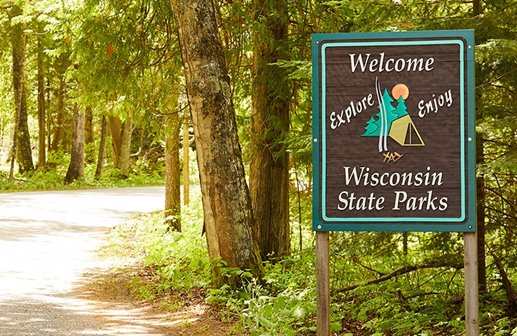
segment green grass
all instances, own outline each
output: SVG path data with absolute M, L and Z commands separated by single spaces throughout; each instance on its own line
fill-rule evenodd
M 136 161 L 132 166 L 128 176 L 123 178 L 119 170 L 110 165 L 106 165 L 103 170 L 103 173 L 100 179 L 95 179 L 95 173 L 96 165 L 92 163 L 85 165 L 84 177 L 66 185 L 63 182 L 66 174 L 70 158 L 68 154 L 60 153 L 49 153 L 46 169 L 40 169 L 24 174 L 15 174 L 14 181 L 8 182 L 9 172 L 8 167 L 4 166 L 0 167 L 0 192 L 25 191 L 50 190 L 68 190 L 121 187 L 163 185 L 164 181 L 164 173 L 163 169 L 156 165 L 151 167 L 148 162 L 140 161 Z
M 232 321 L 234 333 L 241 335 L 314 335 L 316 302 L 315 286 L 315 255 L 310 228 L 304 226 L 302 236 L 306 238 L 302 252 L 294 242 L 296 252 L 274 264 L 265 263 L 266 274 L 263 279 L 256 279 L 244 270 L 223 268 L 222 273 L 232 277 L 240 277 L 242 286 L 235 288 L 227 285 L 212 287 L 212 264 L 208 259 L 205 237 L 201 235 L 203 219 L 199 192 L 193 196 L 191 205 L 182 209 L 182 233 L 170 231 L 164 223 L 162 211 L 144 215 L 113 231 L 107 250 L 119 255 L 129 256 L 142 266 L 144 276 L 131 281 L 131 290 L 142 298 L 156 302 L 164 309 L 175 310 L 182 308 L 182 298 L 200 294 L 208 304 L 217 307 L 221 321 Z M 450 235 L 447 247 L 436 245 L 440 234 L 410 234 L 410 252 L 405 256 L 400 245 L 399 234 L 375 233 L 332 233 L 331 238 L 331 329 L 335 335 L 418 336 L 446 336 L 465 335 L 465 326 L 463 314 L 463 273 L 453 267 L 442 267 L 416 270 L 376 284 L 360 286 L 344 293 L 337 290 L 355 284 L 361 284 L 406 265 L 418 265 L 440 258 L 461 261 L 461 239 Z M 506 314 L 504 291 L 497 287 L 492 287 L 488 296 L 481 297 L 480 323 L 483 336 L 517 336 L 517 322 Z M 174 301 L 165 293 L 176 293 Z

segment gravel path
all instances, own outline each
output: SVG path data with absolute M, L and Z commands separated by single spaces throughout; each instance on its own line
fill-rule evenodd
M 102 243 L 108 229 L 120 224 L 132 214 L 161 209 L 164 203 L 164 189 L 154 188 L 131 188 L 102 190 L 43 192 L 0 194 L 0 335 L 11 336 L 32 335 L 36 336 L 99 335 L 165 335 L 163 331 L 167 324 L 157 316 L 150 315 L 145 309 L 127 305 L 108 305 L 88 299 L 73 289 L 80 285 L 84 274 L 110 266 L 96 259 L 96 252 Z

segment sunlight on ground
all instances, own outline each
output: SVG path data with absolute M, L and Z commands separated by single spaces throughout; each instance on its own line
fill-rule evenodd
M 136 189 L 129 190 L 70 192 L 1 194 L 0 207 L 2 215 L 0 219 L 0 305 L 0 335 L 13 336 L 100 335 L 153 335 L 157 336 L 168 335 L 164 331 L 168 327 L 186 321 L 164 320 L 164 316 L 151 314 L 149 309 L 111 303 L 98 302 L 84 298 L 74 291 L 78 284 L 87 280 L 82 276 L 87 272 L 101 272 L 107 269 L 109 263 L 100 261 L 95 256 L 109 228 L 121 224 L 132 212 L 157 210 L 163 205 L 163 189 Z

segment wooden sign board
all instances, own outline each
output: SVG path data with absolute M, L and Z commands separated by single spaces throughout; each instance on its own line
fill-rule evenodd
M 475 176 L 474 35 L 472 29 L 447 31 L 319 34 L 313 34 L 313 167 L 314 171 L 313 214 L 314 231 L 432 231 L 475 232 Z

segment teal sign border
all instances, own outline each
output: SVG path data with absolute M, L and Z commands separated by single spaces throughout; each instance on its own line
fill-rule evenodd
M 314 231 L 428 231 L 451 232 L 476 232 L 476 189 L 475 166 L 475 126 L 474 61 L 474 30 L 449 30 L 447 31 L 421 31 L 401 32 L 312 34 L 313 122 L 313 227 Z M 442 45 L 445 44 L 458 44 L 460 48 L 459 60 L 460 64 L 460 137 L 468 141 L 461 141 L 461 210 L 461 216 L 456 218 L 416 217 L 397 217 L 387 218 L 371 217 L 349 217 L 337 218 L 327 217 L 325 213 L 325 203 L 326 169 L 325 118 L 321 118 L 326 105 L 325 84 L 325 53 L 327 48 L 350 46 L 370 46 L 417 45 Z M 467 125 L 463 124 L 467 113 Z M 467 86 L 465 100 L 465 77 Z M 319 63 L 321 55 L 321 70 Z M 465 71 L 465 61 L 467 66 Z M 354 40 L 349 42 L 345 40 Z

